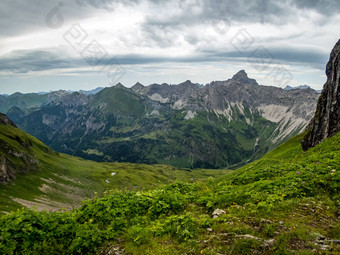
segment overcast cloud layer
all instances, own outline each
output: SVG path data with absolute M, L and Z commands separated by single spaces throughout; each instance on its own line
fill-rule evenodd
M 100 86 L 108 86 L 119 81 L 127 86 L 131 86 L 138 81 L 146 85 L 153 83 L 179 83 L 187 79 L 203 84 L 216 80 L 225 80 L 241 69 L 245 69 L 251 77 L 257 79 L 260 84 L 278 86 L 307 84 L 316 89 L 321 89 L 325 80 L 324 69 L 332 48 L 340 36 L 338 29 L 340 22 L 340 5 L 337 0 L 272 1 L 260 0 L 253 1 L 183 0 L 86 0 L 49 1 L 43 0 L 5 0 L 0 2 L 0 93 L 43 91 L 63 89 L 90 89 Z

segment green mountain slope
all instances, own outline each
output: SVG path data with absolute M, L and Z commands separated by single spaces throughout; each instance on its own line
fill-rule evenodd
M 5 253 L 20 252 L 80 254 L 104 254 L 116 252 L 132 254 L 336 254 L 340 252 L 339 242 L 340 236 L 339 212 L 340 204 L 340 133 L 306 152 L 302 151 L 300 143 L 302 135 L 297 136 L 266 155 L 261 159 L 221 178 L 210 178 L 208 183 L 176 183 L 162 186 L 146 191 L 114 191 L 100 197 L 85 201 L 81 208 L 68 212 L 42 213 L 24 210 L 0 218 L 0 251 Z
M 36 207 L 40 210 L 52 210 L 75 207 L 79 206 L 81 201 L 88 197 L 93 197 L 94 192 L 101 193 L 113 189 L 132 189 L 149 188 L 162 183 L 169 183 L 177 179 L 188 180 L 195 178 L 206 178 L 210 176 L 221 176 L 229 171 L 199 170 L 178 169 L 173 167 L 161 165 L 141 165 L 126 163 L 100 163 L 89 161 L 63 154 L 56 153 L 37 139 L 15 127 L 0 121 L 0 212 L 8 212 L 21 207 Z M 1 115 L 0 118 L 8 121 L 7 116 Z
M 5 97 L 0 95 L 0 112 L 2 112 L 7 113 L 10 108 L 14 106 L 18 107 L 22 109 L 26 109 L 35 107 L 39 107 L 46 103 L 48 99 L 48 95 L 47 94 L 41 95 L 33 93 L 24 94 L 20 93 L 15 93 L 13 94 Z

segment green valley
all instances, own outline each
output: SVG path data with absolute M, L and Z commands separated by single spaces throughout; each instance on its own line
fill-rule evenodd
M 37 212 L 25 209 L 1 218 L 0 247 L 4 253 L 10 254 L 15 251 L 21 253 L 43 253 L 47 252 L 71 254 L 102 253 L 119 250 L 134 254 L 335 254 L 339 252 L 340 226 L 338 221 L 340 204 L 339 190 L 340 186 L 340 133 L 306 152 L 302 151 L 300 142 L 302 135 L 295 137 L 260 159 L 228 175 L 218 178 L 208 178 L 208 182 L 185 183 L 179 182 L 159 186 L 153 189 L 137 191 L 130 190 L 118 191 L 111 191 L 105 194 L 83 202 L 81 207 L 67 212 Z
M 64 208 L 68 209 L 79 206 L 81 201 L 88 197 L 93 197 L 95 192 L 101 194 L 110 190 L 138 190 L 142 188 L 150 188 L 160 184 L 169 183 L 178 180 L 204 179 L 210 176 L 222 176 L 230 171 L 224 170 L 220 171 L 204 169 L 200 170 L 180 169 L 174 167 L 162 165 L 152 165 L 125 163 L 99 163 L 59 153 L 53 151 L 37 139 L 10 125 L 0 124 L 0 159 L 2 182 L 0 186 L 0 211 L 7 212 L 23 207 L 35 207 L 40 210 L 56 210 Z

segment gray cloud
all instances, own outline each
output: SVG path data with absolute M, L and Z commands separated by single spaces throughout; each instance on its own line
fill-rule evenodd
M 182 12 L 170 15 L 165 18 L 161 16 L 148 16 L 147 18 L 146 25 L 163 26 L 171 26 L 183 24 L 189 24 L 207 22 L 217 20 L 227 20 L 231 22 L 256 22 L 274 24 L 283 24 L 293 20 L 297 19 L 297 11 L 308 11 L 312 10 L 327 17 L 337 14 L 340 9 L 340 5 L 337 0 L 296 0 L 298 1 L 290 0 L 275 1 L 265 0 L 252 0 L 254 1 L 240 0 L 236 1 L 232 0 L 182 0 L 184 1 L 172 0 L 174 1 L 168 1 L 178 8 L 182 10 Z M 149 2 L 154 3 L 154 8 L 161 10 L 165 8 L 164 1 L 153 0 Z M 195 8 L 199 8 L 201 12 L 194 12 Z M 118 1 L 113 1 L 111 2 L 115 3 Z
M 45 49 L 43 50 L 16 50 L 4 56 L 0 59 L 0 71 L 5 72 L 22 73 L 26 73 L 30 71 L 40 71 L 56 69 L 90 67 L 92 66 L 80 57 L 76 57 L 63 55 L 61 49 Z M 131 54 L 121 56 L 117 55 L 107 56 L 96 63 L 97 67 L 105 65 L 112 60 L 121 65 L 135 65 L 155 63 L 180 63 L 211 62 L 246 62 L 258 56 L 254 56 L 254 50 L 245 51 L 241 53 L 235 50 L 227 52 L 215 50 L 211 49 L 202 51 L 194 55 L 183 57 L 151 57 L 147 55 Z M 324 71 L 324 63 L 328 60 L 329 53 L 316 51 L 312 48 L 299 49 L 286 47 L 274 48 L 266 48 L 270 53 L 274 61 L 281 63 L 294 63 L 307 65 Z
M 93 8 L 87 8 L 89 6 L 81 5 L 73 0 L 32 0 L 28 1 L 16 0 L 5 0 L 0 2 L 0 37 L 20 35 L 27 33 L 31 33 L 38 30 L 46 29 L 46 16 L 54 7 L 59 6 L 60 11 L 65 18 L 65 19 L 74 20 L 80 19 L 89 16 L 93 12 Z
M 155 10 L 169 11 L 165 8 L 172 6 L 181 10 L 181 12 L 165 17 L 154 15 L 146 17 L 145 26 L 171 26 L 207 22 L 212 22 L 217 19 L 241 22 L 255 22 L 281 24 L 296 18 L 296 14 L 297 10 L 307 11 L 308 10 L 313 10 L 327 17 L 336 14 L 340 11 L 340 5 L 338 0 L 287 0 L 279 1 L 257 0 L 250 1 L 244 0 L 240 0 L 236 1 L 232 0 L 173 0 L 168 1 L 152 0 L 148 0 Z M 0 36 L 7 36 L 35 30 L 46 26 L 45 21 L 46 14 L 54 7 L 62 3 L 61 10 L 66 19 L 79 19 L 83 17 L 90 16 L 96 8 L 102 9 L 106 9 L 113 12 L 118 5 L 127 5 L 131 6 L 140 4 L 146 0 L 47 0 L 32 0 L 28 1 L 16 0 L 5 0 L 0 2 L 0 25 L 1 27 Z
M 53 69 L 64 68 L 69 68 L 74 67 L 80 64 L 81 62 L 70 59 L 53 50 L 15 50 L 9 54 L 3 55 L 0 60 L 0 71 L 10 72 L 17 73 L 26 73 L 30 71 L 40 71 Z
M 240 0 L 236 1 L 232 0 L 173 0 L 168 1 L 158 0 L 149 0 L 148 2 L 152 3 L 155 7 L 162 8 L 168 3 L 179 6 L 188 16 L 192 16 L 191 10 L 196 7 L 202 7 L 203 12 L 201 17 L 212 17 L 219 16 L 221 17 L 229 15 L 230 18 L 238 20 L 254 20 L 258 21 L 268 19 L 263 16 L 274 16 L 274 15 L 282 17 L 286 15 L 289 11 L 288 10 L 293 6 L 299 9 L 312 10 L 328 16 L 336 13 L 340 10 L 340 6 L 338 0 L 284 0 L 280 1 L 270 0 L 252 0 L 254 1 Z M 115 5 L 121 4 L 126 5 L 134 5 L 146 1 L 144 0 L 76 0 L 76 4 L 84 6 L 86 5 L 98 8 L 105 8 L 109 10 L 114 9 Z
M 35 46 L 35 41 L 31 37 L 28 41 L 32 44 L 26 47 L 25 40 L 17 42 L 16 36 L 35 35 L 35 31 L 54 33 L 46 24 L 46 15 L 61 2 L 60 10 L 65 20 L 70 24 L 84 21 L 90 40 L 95 39 L 103 45 L 108 52 L 113 52 L 117 55 L 110 55 L 97 64 L 103 65 L 112 58 L 122 65 L 136 65 L 162 63 L 232 62 L 245 63 L 258 45 L 263 45 L 273 56 L 279 62 L 307 65 L 322 71 L 328 58 L 330 45 L 337 35 L 332 23 L 339 18 L 340 5 L 337 0 L 284 0 L 280 1 L 260 0 L 249 1 L 243 0 L 234 1 L 230 0 L 171 0 L 167 1 L 157 0 L 34 0 L 27 1 L 19 0 L 2 0 L 0 4 L 0 36 L 3 47 L 5 39 L 13 39 L 14 45 L 7 48 L 7 55 L 0 55 L 0 71 L 8 73 L 23 73 L 57 69 L 65 69 L 89 67 L 91 66 L 73 51 L 70 56 L 71 47 L 61 40 L 62 45 L 52 44 L 47 44 L 49 38 L 43 38 L 44 42 L 40 48 Z M 224 21 L 227 26 L 245 27 L 257 24 L 259 28 L 258 34 L 256 28 L 252 27 L 252 35 L 256 41 L 252 49 L 248 49 L 240 53 L 231 46 L 230 40 L 235 32 L 223 33 L 216 32 L 216 26 L 219 21 Z M 121 17 L 118 12 L 122 10 L 144 11 L 139 14 L 143 17 L 130 27 L 114 28 L 112 32 L 108 26 L 111 16 L 115 23 L 112 27 L 119 26 L 115 17 Z M 106 14 L 107 9 L 105 24 L 102 29 L 98 16 Z M 292 31 L 288 29 L 280 31 L 284 25 L 292 26 Z M 68 27 L 64 26 L 58 33 L 62 34 Z M 118 55 L 120 49 L 128 54 Z M 91 24 L 93 16 L 98 24 Z M 265 34 L 267 28 L 274 33 Z M 301 19 L 308 19 L 301 23 Z M 171 54 L 178 55 L 174 58 Z M 314 11 L 317 15 L 311 15 Z M 66 47 L 65 51 L 60 49 Z M 26 50 L 30 48 L 35 50 Z
M 297 6 L 298 8 L 303 9 L 311 9 L 319 13 L 323 14 L 327 16 L 335 14 L 339 12 L 340 10 L 340 5 L 338 0 L 295 0 L 297 1 L 293 1 L 293 4 Z
M 59 51 L 55 49 L 47 49 L 43 50 L 17 50 L 3 56 L 0 60 L 0 71 L 18 73 L 26 73 L 30 71 L 40 71 L 56 69 L 71 68 L 90 67 L 92 66 L 79 56 L 78 58 L 64 55 Z M 118 64 L 125 65 L 170 62 L 196 62 L 205 60 L 203 56 L 197 56 L 182 58 L 158 57 L 152 57 L 140 55 L 134 55 L 117 56 L 107 56 L 96 63 L 96 66 L 102 66 L 106 64 L 111 60 L 115 60 Z
M 300 49 L 284 47 L 277 48 L 269 47 L 264 49 L 269 52 L 270 58 L 273 62 L 283 64 L 293 64 L 291 63 L 306 65 L 310 66 L 317 69 L 324 70 L 325 68 L 325 64 L 329 57 L 329 53 L 317 51 L 314 49 L 308 48 L 304 49 Z M 215 61 L 220 61 L 241 62 L 239 61 L 248 62 L 253 62 L 259 59 L 264 59 L 265 57 L 260 55 L 256 55 L 256 48 L 252 50 L 247 50 L 242 52 L 234 51 L 227 52 L 219 51 L 205 51 L 205 55 L 206 59 L 211 59 Z

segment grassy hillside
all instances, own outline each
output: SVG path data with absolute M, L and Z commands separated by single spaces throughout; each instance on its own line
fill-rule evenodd
M 60 154 L 53 151 L 37 139 L 12 126 L 0 124 L 0 163 L 4 163 L 11 178 L 16 180 L 11 180 L 5 184 L 0 184 L 0 212 L 10 212 L 23 206 L 30 207 L 35 207 L 40 210 L 54 210 L 62 208 L 70 208 L 79 206 L 81 201 L 88 197 L 93 197 L 95 192 L 102 194 L 103 192 L 114 189 L 127 189 L 138 190 L 142 188 L 150 188 L 163 183 L 170 183 L 177 179 L 190 181 L 197 179 L 206 178 L 210 176 L 222 176 L 230 171 L 202 170 L 196 170 L 178 169 L 173 167 L 161 165 L 148 165 L 124 163 L 99 163 L 82 159 L 64 154 Z
M 301 135 L 294 138 L 266 155 L 261 159 L 221 178 L 208 178 L 208 182 L 190 183 L 180 182 L 159 186 L 153 189 L 137 191 L 112 191 L 84 202 L 80 208 L 66 212 L 36 212 L 28 210 L 21 210 L 2 217 L 0 221 L 0 253 L 28 253 L 106 254 L 184 254 L 339 254 L 340 226 L 339 222 L 340 206 L 339 188 L 340 180 L 340 133 L 306 152 L 302 152 L 300 143 Z

